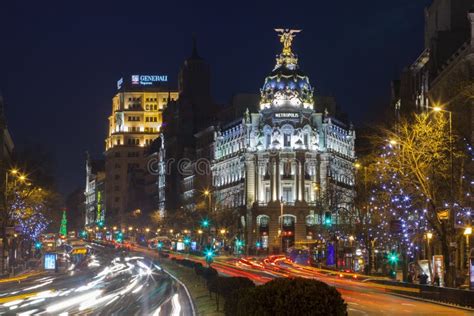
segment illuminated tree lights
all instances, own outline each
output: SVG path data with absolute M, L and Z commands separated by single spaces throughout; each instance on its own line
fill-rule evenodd
M 391 159 L 396 159 L 393 149 L 393 145 L 386 145 L 379 157 L 379 160 L 375 166 L 378 176 L 376 180 L 375 187 L 371 192 L 369 199 L 369 208 L 371 213 L 381 213 L 379 225 L 375 226 L 369 228 L 369 237 L 377 240 L 379 247 L 389 250 L 401 247 L 405 248 L 407 256 L 412 256 L 418 249 L 419 241 L 422 237 L 428 226 L 427 220 L 425 215 L 426 210 L 414 203 L 412 197 L 404 191 L 399 180 L 399 175 L 390 171 L 386 166 L 391 163 Z
M 469 173 L 462 168 L 456 168 L 466 160 L 474 161 L 474 154 L 471 145 L 464 139 L 464 147 L 458 149 L 451 142 L 446 131 L 446 123 L 439 118 L 430 118 L 428 114 L 416 116 L 414 122 L 401 124 L 396 131 L 386 133 L 387 139 L 379 139 L 385 143 L 371 165 L 376 174 L 367 202 L 372 219 L 380 221 L 368 228 L 370 240 L 377 239 L 377 247 L 388 253 L 395 251 L 407 255 L 408 261 L 419 257 L 422 245 L 426 242 L 427 232 L 434 232 L 441 241 L 444 232 L 441 228 L 443 220 L 438 217 L 441 210 L 453 210 L 455 224 L 462 226 L 469 222 L 472 217 L 472 209 L 463 205 L 469 205 L 471 188 L 474 182 Z M 450 163 L 450 150 L 452 150 L 455 161 L 453 169 Z
M 61 221 L 60 229 L 59 234 L 65 237 L 67 236 L 67 221 L 66 212 L 67 211 L 63 210 L 63 213 Z
M 12 194 L 9 205 L 9 210 L 12 220 L 18 228 L 20 233 L 27 240 L 32 240 L 30 241 L 38 240 L 40 236 L 46 229 L 50 223 L 50 222 L 43 214 L 46 208 L 44 203 L 43 194 L 32 192 L 15 191 Z

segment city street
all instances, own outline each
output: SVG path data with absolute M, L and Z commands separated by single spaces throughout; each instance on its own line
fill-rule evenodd
M 95 254 L 86 260 L 85 264 L 78 267 L 72 266 L 65 272 L 43 274 L 17 283 L 5 283 L 0 285 L 0 313 L 8 315 L 48 315 L 86 314 L 103 315 L 109 315 L 115 313 L 126 315 L 193 315 L 192 304 L 182 286 L 164 272 L 150 260 L 109 249 L 94 247 Z
M 217 257 L 212 265 L 216 269 L 222 274 L 232 276 L 242 276 L 250 278 L 258 284 L 265 283 L 276 277 L 299 277 L 316 279 L 336 287 L 341 294 L 348 305 L 348 309 L 349 315 L 474 315 L 474 312 L 469 311 L 456 308 L 395 295 L 386 292 L 389 287 L 373 283 L 360 281 L 356 279 L 342 278 L 338 274 L 331 276 L 326 273 L 322 273 L 319 269 L 308 267 L 281 261 L 276 261 L 272 264 L 266 264 L 260 261 L 245 261 L 252 264 L 242 264 L 242 261 L 230 259 L 220 259 Z

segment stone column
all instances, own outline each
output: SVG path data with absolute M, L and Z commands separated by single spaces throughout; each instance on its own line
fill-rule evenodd
M 246 159 L 245 163 L 246 175 L 246 182 L 245 180 L 246 186 L 246 204 L 248 207 L 252 205 L 255 200 L 255 164 L 252 156 L 247 156 Z
M 260 193 L 259 189 L 261 184 L 260 175 L 260 168 L 258 159 L 258 155 L 256 155 L 254 165 L 255 163 L 255 202 L 257 202 L 257 204 L 260 200 Z
M 320 163 L 319 168 L 320 172 L 319 177 L 320 188 L 319 188 L 321 197 L 325 197 L 326 195 L 328 183 L 327 182 L 328 176 L 329 160 L 327 154 L 322 154 L 320 157 Z M 323 207 L 327 208 L 327 201 L 323 201 Z
M 275 201 L 276 199 L 275 177 L 276 170 L 275 165 L 275 160 L 274 158 L 270 158 L 269 162 L 270 180 L 271 201 Z
M 300 177 L 301 181 L 300 190 L 300 194 L 301 196 L 300 201 L 305 201 L 305 160 L 304 155 L 301 159 L 300 164 L 300 172 L 301 170 Z
M 295 180 L 294 178 L 295 186 L 295 200 L 298 201 L 299 201 L 300 182 L 299 179 L 300 176 L 299 171 L 299 162 L 297 158 L 295 160 Z
M 306 213 L 302 211 L 301 212 L 297 212 L 294 214 L 298 217 L 296 217 L 295 230 L 295 241 L 301 241 L 306 240 L 306 217 L 305 219 Z
M 280 200 L 281 196 L 281 180 L 280 169 L 281 171 L 280 164 L 280 160 L 278 156 L 276 159 L 276 200 Z

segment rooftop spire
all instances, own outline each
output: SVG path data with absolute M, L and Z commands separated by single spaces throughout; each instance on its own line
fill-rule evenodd
M 190 58 L 191 59 L 201 59 L 201 58 L 198 53 L 197 46 L 197 42 L 196 35 L 194 32 L 192 38 L 193 43 L 192 48 L 192 54 Z

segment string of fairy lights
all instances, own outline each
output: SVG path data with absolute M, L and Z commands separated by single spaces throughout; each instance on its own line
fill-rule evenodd
M 45 205 L 43 201 L 33 201 L 30 196 L 26 196 L 19 191 L 15 191 L 12 196 L 10 205 L 12 221 L 14 222 L 23 238 L 27 240 L 35 241 L 39 239 L 41 234 L 44 232 L 50 223 L 50 220 L 44 215 L 45 209 Z
M 377 176 L 375 186 L 371 189 L 368 203 L 369 211 L 372 215 L 369 221 L 372 221 L 368 228 L 368 238 L 377 241 L 377 249 L 382 249 L 388 253 L 393 250 L 397 251 L 402 250 L 406 253 L 409 259 L 414 259 L 420 249 L 427 232 L 433 231 L 428 220 L 427 207 L 418 205 L 413 200 L 419 201 L 423 195 L 420 191 L 415 199 L 403 190 L 397 173 L 391 172 L 387 169 L 387 165 L 396 158 L 393 145 L 390 144 L 383 147 L 382 153 L 378 156 L 382 161 L 375 166 Z M 455 211 L 455 222 L 460 228 L 464 225 L 470 225 L 472 217 L 472 208 L 462 206 L 460 202 L 456 202 L 452 204 Z M 465 192 L 465 197 L 469 199 L 471 192 L 471 188 L 474 184 L 474 180 L 464 173 L 462 179 L 466 185 L 462 188 Z M 474 160 L 474 154 L 473 147 L 464 139 L 466 153 L 472 162 Z M 445 203 L 445 207 L 450 207 L 451 203 Z

